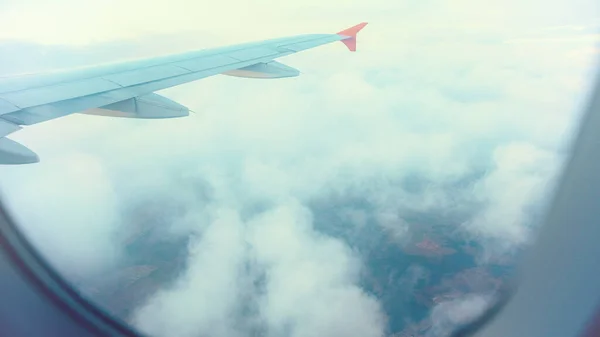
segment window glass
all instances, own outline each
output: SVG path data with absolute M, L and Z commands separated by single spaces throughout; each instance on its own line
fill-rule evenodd
M 0 167 L 2 197 L 24 232 L 49 261 L 78 290 L 101 307 L 151 336 L 390 336 L 446 336 L 456 326 L 477 316 L 497 299 L 498 291 L 514 278 L 519 258 L 532 242 L 556 177 L 563 163 L 596 69 L 600 21 L 597 1 L 437 1 L 303 2 L 229 1 L 215 3 L 175 0 L 161 3 L 110 1 L 92 3 L 70 0 L 48 2 L 33 0 L 0 3 L 0 75 L 9 75 L 72 68 L 302 34 L 333 33 L 367 19 L 370 23 L 357 37 L 357 53 L 349 53 L 341 43 L 329 44 L 276 60 L 301 71 L 300 77 L 271 80 L 216 76 L 155 92 L 194 111 L 188 117 L 168 119 L 119 118 L 78 113 L 22 128 L 8 137 L 38 154 L 40 163 Z

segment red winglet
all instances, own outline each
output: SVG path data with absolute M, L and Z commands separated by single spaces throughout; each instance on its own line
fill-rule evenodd
M 367 22 L 364 22 L 359 24 L 339 32 L 336 34 L 338 35 L 346 37 L 345 39 L 341 40 L 347 47 L 351 52 L 357 51 L 356 50 L 356 36 L 358 32 L 364 28 L 367 24 Z

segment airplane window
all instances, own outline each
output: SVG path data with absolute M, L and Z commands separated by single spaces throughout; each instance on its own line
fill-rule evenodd
M 180 0 L 149 4 L 136 0 L 92 3 L 62 0 L 49 3 L 31 1 L 0 3 L 0 133 L 0 192 L 21 230 L 47 260 L 76 290 L 108 313 L 150 336 L 322 336 L 369 337 L 446 336 L 492 307 L 518 280 L 517 263 L 532 242 L 562 165 L 594 75 L 599 51 L 600 8 L 594 0 L 542 2 L 500 1 L 493 2 L 383 1 L 348 3 L 306 1 L 291 3 L 233 1 L 210 4 Z

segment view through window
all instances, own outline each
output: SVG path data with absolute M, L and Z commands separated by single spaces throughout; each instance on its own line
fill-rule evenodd
M 309 33 L 334 33 L 362 21 L 371 22 L 358 36 L 357 53 L 349 53 L 341 43 L 332 43 L 276 60 L 300 70 L 300 77 L 266 80 L 218 75 L 157 92 L 195 111 L 184 118 L 149 120 L 75 114 L 30 126 L 9 136 L 38 153 L 40 163 L 0 167 L 2 193 L 19 225 L 52 265 L 83 294 L 109 312 L 152 336 L 324 336 L 365 337 L 446 336 L 455 327 L 482 312 L 495 298 L 499 289 L 513 278 L 521 254 L 535 238 L 535 230 L 564 159 L 596 69 L 600 23 L 599 5 L 593 0 L 551 1 L 410 1 L 316 2 L 233 1 L 210 2 L 177 0 L 149 3 L 137 0 L 96 2 L 32 0 L 0 3 L 0 75 L 84 66 Z

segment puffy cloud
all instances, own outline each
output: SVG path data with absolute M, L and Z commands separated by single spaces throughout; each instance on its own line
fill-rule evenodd
M 493 167 L 476 185 L 474 189 L 475 196 L 483 206 L 465 226 L 475 235 L 483 236 L 480 240 L 494 240 L 486 247 L 490 249 L 487 254 L 498 253 L 514 247 L 518 247 L 530 240 L 533 227 L 533 216 L 531 208 L 538 205 L 551 190 L 552 184 L 560 167 L 561 157 L 554 153 L 542 150 L 529 143 L 510 143 L 496 148 L 493 154 Z
M 234 210 L 217 210 L 212 221 L 189 247 L 188 268 L 173 287 L 160 291 L 138 310 L 133 319 L 135 325 L 152 334 L 186 336 L 245 336 L 250 331 L 265 329 L 269 335 L 311 336 L 318 335 L 345 336 L 381 336 L 384 328 L 384 320 L 379 303 L 357 286 L 360 264 L 348 247 L 338 240 L 324 236 L 313 230 L 310 212 L 294 202 L 271 209 L 243 222 Z
M 269 334 L 273 336 L 288 335 L 298 337 L 319 335 L 338 336 L 381 336 L 384 329 L 384 321 L 380 306 L 376 299 L 364 293 L 357 285 L 360 265 L 346 246 L 338 240 L 322 236 L 310 228 L 310 213 L 297 206 L 288 206 L 278 208 L 255 219 L 251 223 L 253 231 L 251 242 L 256 252 L 257 262 L 266 266 L 267 273 L 264 299 L 260 300 L 259 310 L 265 315 Z
M 440 303 L 433 308 L 431 315 L 432 325 L 432 329 L 428 331 L 428 336 L 437 337 L 449 336 L 449 332 L 458 327 L 473 321 L 484 311 L 489 308 L 492 303 L 492 298 L 490 295 L 472 294 L 450 301 Z
M 159 291 L 147 304 L 141 307 L 134 318 L 135 325 L 152 334 L 161 336 L 174 335 L 183 337 L 208 335 L 215 336 L 230 336 L 243 335 L 232 327 L 232 318 L 239 304 L 238 299 L 242 284 L 238 276 L 243 265 L 245 248 L 243 235 L 244 229 L 235 211 L 227 210 L 219 210 L 214 221 L 189 247 L 188 268 L 172 288 Z

